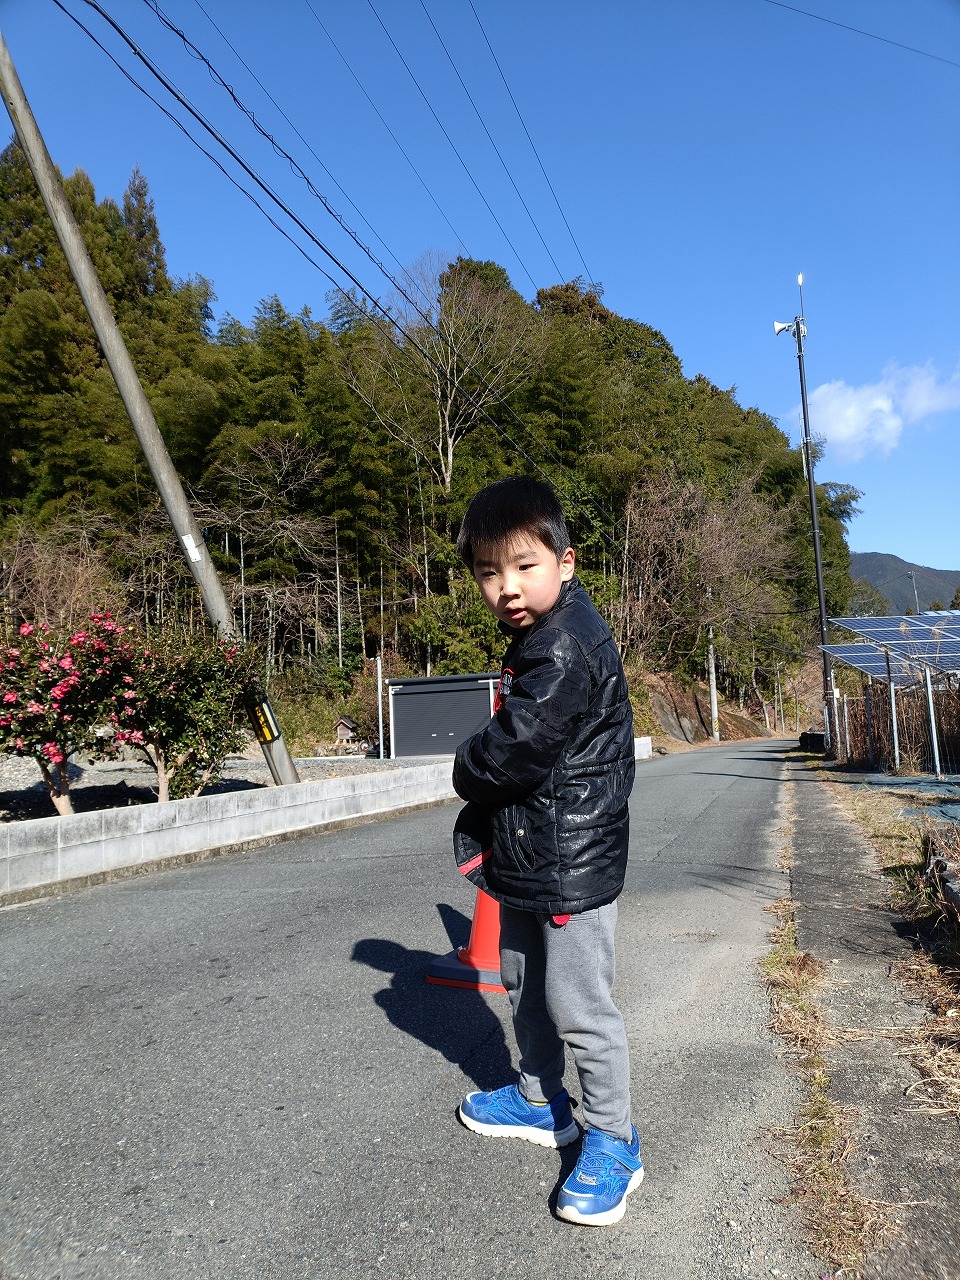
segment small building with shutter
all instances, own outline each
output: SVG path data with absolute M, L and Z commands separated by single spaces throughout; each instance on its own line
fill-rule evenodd
M 385 681 L 388 692 L 390 749 L 390 758 L 453 755 L 460 744 L 483 727 L 492 717 L 499 673 L 452 675 L 421 678 L 392 678 Z

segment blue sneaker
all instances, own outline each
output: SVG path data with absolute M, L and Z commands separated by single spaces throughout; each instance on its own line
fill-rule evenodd
M 488 1136 L 513 1136 L 550 1148 L 562 1147 L 574 1141 L 580 1132 L 573 1118 L 568 1093 L 563 1089 L 548 1103 L 538 1106 L 528 1101 L 519 1091 L 515 1084 L 489 1092 L 472 1092 L 461 1103 L 458 1114 L 465 1126 L 476 1133 Z
M 568 1221 L 587 1225 L 604 1226 L 617 1222 L 624 1216 L 627 1196 L 640 1185 L 644 1174 L 637 1131 L 633 1127 L 631 1143 L 594 1129 L 588 1129 L 576 1167 L 564 1183 L 558 1195 L 557 1211 L 559 1216 Z

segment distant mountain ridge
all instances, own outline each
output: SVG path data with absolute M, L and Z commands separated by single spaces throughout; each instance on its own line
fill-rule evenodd
M 866 553 L 853 552 L 851 556 L 851 573 L 854 578 L 867 581 L 879 590 L 891 603 L 891 612 L 896 615 L 905 614 L 908 609 L 915 612 L 914 580 L 920 611 L 928 609 L 933 601 L 938 600 L 948 608 L 960 584 L 960 570 L 940 570 L 907 562 L 892 554 L 872 552 Z M 910 573 L 916 577 L 911 580 Z

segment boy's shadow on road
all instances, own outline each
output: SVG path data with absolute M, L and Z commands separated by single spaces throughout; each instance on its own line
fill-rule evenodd
M 425 977 L 429 963 L 437 957 L 433 953 L 412 949 L 387 939 L 362 939 L 354 945 L 352 960 L 393 975 L 390 985 L 377 992 L 373 999 L 394 1026 L 442 1054 L 449 1061 L 456 1064 L 482 1091 L 496 1088 L 515 1079 L 502 1025 L 478 991 L 428 984 Z M 445 904 L 436 904 L 454 949 L 467 943 L 471 922 L 465 915 Z M 493 997 L 503 1000 L 505 1014 L 508 1010 L 505 997 Z

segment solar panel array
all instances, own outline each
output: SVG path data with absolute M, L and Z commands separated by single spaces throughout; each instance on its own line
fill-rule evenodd
M 824 646 L 824 651 L 833 657 L 861 671 L 872 678 L 885 683 L 888 682 L 888 670 L 886 656 L 883 651 L 870 644 L 837 644 Z M 922 677 L 922 669 L 905 662 L 898 655 L 890 654 L 889 677 L 897 688 L 907 687 L 916 684 Z
M 877 679 L 888 681 L 886 654 L 890 657 L 890 676 L 897 687 L 913 684 L 921 679 L 924 666 L 942 674 L 960 674 L 960 610 L 943 610 L 921 614 L 886 617 L 850 617 L 830 618 L 831 622 L 853 632 L 867 643 L 829 645 L 824 647 L 827 653 Z

